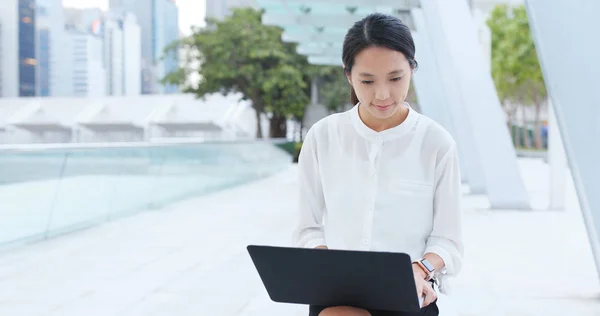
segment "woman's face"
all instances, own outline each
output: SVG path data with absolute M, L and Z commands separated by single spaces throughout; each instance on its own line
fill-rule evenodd
M 347 76 L 350 83 L 354 89 L 362 107 L 374 118 L 381 119 L 387 119 L 391 117 L 402 107 L 407 95 L 409 89 L 412 73 L 409 61 L 401 52 L 381 47 L 369 47 L 357 54 L 350 75 Z

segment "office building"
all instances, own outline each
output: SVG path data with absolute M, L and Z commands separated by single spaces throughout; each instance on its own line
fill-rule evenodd
M 109 12 L 102 22 L 98 21 L 102 26 L 93 26 L 95 30 L 100 27 L 104 41 L 104 65 L 107 75 L 107 85 L 106 83 L 107 94 L 113 96 L 136 95 L 141 94 L 141 83 L 140 79 L 141 69 L 141 30 L 137 22 L 135 15 L 129 12 L 124 12 L 120 14 Z
M 52 45 L 50 43 L 50 30 L 51 24 L 48 18 L 46 9 L 42 7 L 38 7 L 37 12 L 37 34 L 38 38 L 37 47 L 37 80 L 37 95 L 43 97 L 50 96 L 51 73 L 51 56 L 50 49 Z
M 36 95 L 36 67 L 37 63 L 36 56 L 35 5 L 35 0 L 0 0 L 0 23 L 2 23 L 0 48 L 2 48 L 0 53 L 1 57 L 0 74 L 2 86 L 1 89 L 3 97 L 16 97 L 20 96 L 27 97 Z
M 67 25 L 69 29 L 91 34 L 101 39 L 102 43 L 101 49 L 102 63 L 105 72 L 104 85 L 106 95 L 114 96 L 137 95 L 141 94 L 141 82 L 140 78 L 141 70 L 141 29 L 134 14 L 127 11 L 118 11 L 104 12 L 99 9 L 67 9 Z
M 178 19 L 179 21 L 178 9 L 174 0 L 109 0 L 110 11 L 116 13 L 121 13 L 126 11 L 133 12 L 136 17 L 141 30 L 142 69 L 140 78 L 142 87 L 142 94 L 149 94 L 177 93 L 178 89 L 176 86 L 164 86 L 159 82 L 167 74 L 176 70 L 179 64 L 178 53 L 171 54 L 162 60 L 164 49 L 174 41 L 179 39 L 179 34 Z
M 155 20 L 154 27 L 153 60 L 157 63 L 156 72 L 156 80 L 160 81 L 168 74 L 175 71 L 179 68 L 179 56 L 178 51 L 173 51 L 163 58 L 165 48 L 179 39 L 179 16 L 178 9 L 174 0 L 155 0 Z M 165 85 L 159 84 L 159 93 L 164 94 L 171 94 L 179 92 L 177 85 Z
M 67 54 L 63 53 L 66 39 L 64 14 L 61 0 L 36 0 L 36 9 L 37 57 L 37 95 L 42 96 L 68 96 L 69 87 L 66 73 L 62 70 L 69 61 Z
M 82 31 L 91 31 L 96 21 L 100 21 L 104 18 L 105 12 L 100 9 L 96 8 L 83 9 L 69 8 L 64 9 L 65 20 L 65 24 L 68 29 L 74 29 Z
M 86 32 L 74 29 L 68 29 L 66 32 L 67 41 L 66 42 L 65 51 L 68 55 L 71 61 L 65 68 L 65 71 L 70 77 L 68 81 L 70 88 L 69 95 L 80 97 L 98 97 L 106 95 L 106 73 L 103 64 L 103 38 L 90 32 Z
M 37 64 L 36 55 L 35 4 L 35 0 L 19 0 L 18 14 L 19 18 L 18 50 L 19 74 L 18 78 L 19 86 L 19 96 L 24 97 L 36 96 L 36 66 Z

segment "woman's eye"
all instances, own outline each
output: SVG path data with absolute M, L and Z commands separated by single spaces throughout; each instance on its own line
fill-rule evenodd
M 373 83 L 375 81 L 366 80 L 361 81 L 362 85 L 363 84 L 369 85 Z M 404 77 L 395 77 L 397 78 L 389 79 L 394 82 L 399 81 Z

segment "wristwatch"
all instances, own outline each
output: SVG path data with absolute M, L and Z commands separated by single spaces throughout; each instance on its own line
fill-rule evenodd
M 434 266 L 425 258 L 421 258 L 412 262 L 414 263 L 412 264 L 417 264 L 425 273 L 427 275 L 426 280 L 428 281 L 434 278 L 435 270 Z

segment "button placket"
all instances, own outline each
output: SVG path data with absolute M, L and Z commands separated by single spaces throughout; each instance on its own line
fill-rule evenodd
M 375 209 L 376 199 L 378 188 L 378 183 L 379 179 L 378 176 L 379 162 L 381 158 L 381 151 L 382 147 L 381 143 L 377 143 L 372 145 L 372 153 L 375 153 L 372 161 L 371 168 L 370 181 L 368 181 L 369 185 L 369 189 L 368 196 L 366 202 L 366 213 L 364 219 L 363 235 L 361 241 L 363 249 L 368 250 L 370 247 L 372 239 L 372 233 L 373 221 Z M 376 147 L 376 151 L 374 150 Z

